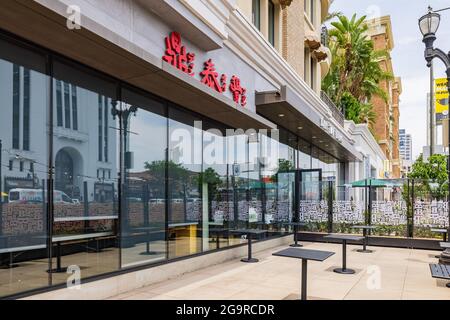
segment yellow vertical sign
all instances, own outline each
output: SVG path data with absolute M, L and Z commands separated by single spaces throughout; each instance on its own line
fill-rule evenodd
M 448 82 L 446 78 L 435 79 L 435 102 L 436 124 L 441 124 L 443 119 L 448 117 L 449 109 L 449 95 L 447 87 Z

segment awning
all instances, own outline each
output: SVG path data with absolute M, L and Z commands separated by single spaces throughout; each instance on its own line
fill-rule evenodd
M 288 87 L 284 85 L 280 92 L 260 92 L 256 94 L 256 112 L 278 125 L 285 128 L 298 136 L 330 154 L 334 157 L 343 162 L 348 161 L 362 161 L 361 155 L 347 139 L 343 137 L 341 143 L 333 136 L 322 128 L 324 118 L 315 110 L 313 110 L 312 106 Z
M 354 188 L 372 187 L 373 188 L 383 188 L 399 186 L 399 184 L 394 182 L 390 180 L 376 179 L 370 178 L 372 179 L 365 179 L 353 182 L 350 186 Z

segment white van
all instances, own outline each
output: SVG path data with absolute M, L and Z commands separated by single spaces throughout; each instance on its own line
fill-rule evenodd
M 11 189 L 9 192 L 9 203 L 43 203 L 43 193 L 42 189 L 22 189 L 16 188 L 18 189 Z M 68 195 L 61 191 L 55 190 L 54 193 L 54 203 L 69 204 L 75 204 L 80 202 L 76 199 L 71 199 Z

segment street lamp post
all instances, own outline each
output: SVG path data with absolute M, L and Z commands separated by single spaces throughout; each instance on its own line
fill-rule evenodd
M 124 230 L 129 233 L 128 191 L 128 187 L 129 187 L 127 171 L 129 166 L 128 159 L 124 159 L 128 151 L 128 138 L 129 122 L 131 114 L 136 116 L 138 109 L 136 106 L 127 106 L 121 102 L 113 101 L 112 103 L 111 114 L 114 120 L 118 117 L 119 119 L 119 130 L 120 134 L 119 139 L 119 180 L 119 184 L 121 188 L 121 192 L 119 192 L 119 207 L 122 215 L 120 224 L 121 244 L 124 245 L 123 238 Z
M 2 155 L 3 149 L 2 145 L 2 141 L 0 138 L 0 237 L 2 234 L 2 227 L 3 209 L 3 197 L 2 180 Z
M 430 6 L 428 9 L 428 13 L 419 19 L 419 27 L 421 32 L 423 36 L 423 41 L 425 45 L 425 59 L 427 62 L 427 66 L 431 67 L 433 59 L 438 58 L 445 64 L 446 68 L 447 80 L 448 80 L 447 87 L 450 94 L 450 52 L 446 53 L 440 49 L 434 47 L 434 43 L 436 39 L 436 33 L 439 27 L 440 23 L 440 15 L 438 12 L 449 10 L 450 8 L 443 9 L 434 11 Z M 449 154 L 447 162 L 447 169 L 449 182 L 448 183 L 448 193 L 447 198 L 448 204 L 449 234 L 450 232 L 450 145 L 449 147 Z M 449 131 L 449 142 L 450 140 L 450 129 Z M 430 96 L 430 99 L 434 98 Z M 450 119 L 450 114 L 448 116 Z

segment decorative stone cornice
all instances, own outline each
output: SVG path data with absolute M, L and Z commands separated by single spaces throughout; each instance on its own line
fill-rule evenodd
M 282 9 L 284 9 L 289 6 L 290 6 L 293 0 L 279 0 L 280 6 L 281 4 Z

